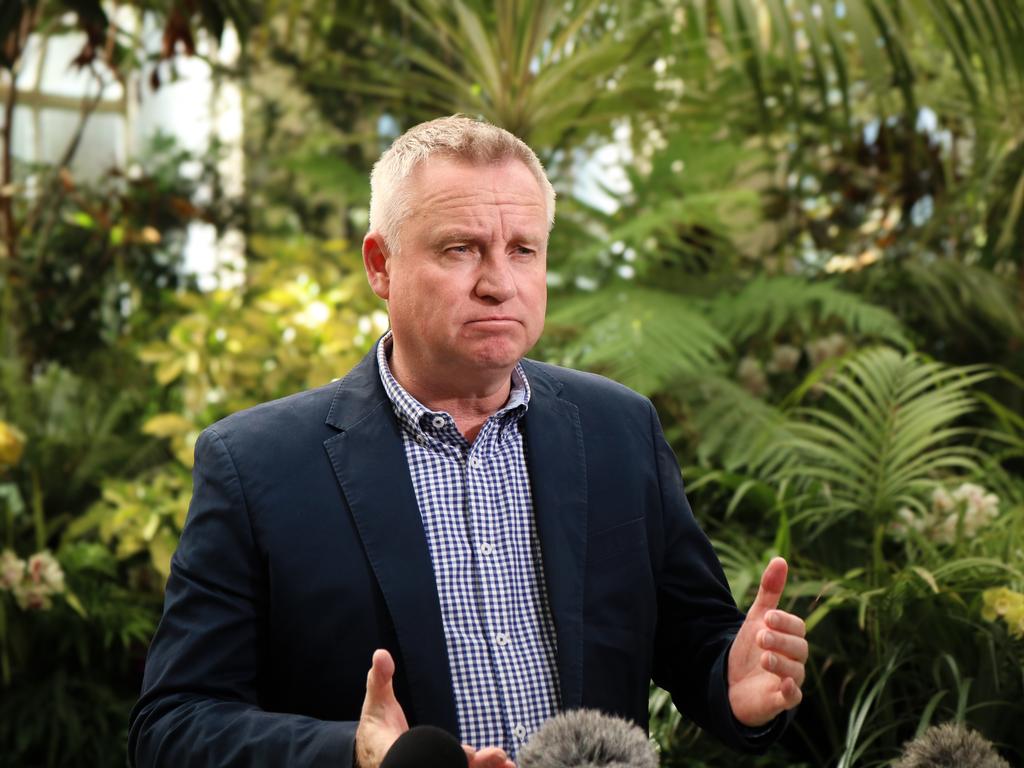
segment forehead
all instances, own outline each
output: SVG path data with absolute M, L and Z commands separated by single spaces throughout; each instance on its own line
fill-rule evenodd
M 417 167 L 409 179 L 409 208 L 413 220 L 471 220 L 498 216 L 518 219 L 524 224 L 533 219 L 546 231 L 546 201 L 539 183 L 524 163 L 515 158 L 491 164 L 476 164 L 455 159 L 434 157 L 427 160 Z

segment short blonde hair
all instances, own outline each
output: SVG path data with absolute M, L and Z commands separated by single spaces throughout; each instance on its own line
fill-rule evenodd
M 479 165 L 495 164 L 512 159 L 521 161 L 535 177 L 545 196 L 549 229 L 553 225 L 555 210 L 555 192 L 539 160 L 533 150 L 521 140 L 503 128 L 459 114 L 424 122 L 412 127 L 394 141 L 375 163 L 370 176 L 371 195 L 368 230 L 380 232 L 391 254 L 398 252 L 400 228 L 411 211 L 407 181 L 418 166 L 430 157 L 445 157 Z

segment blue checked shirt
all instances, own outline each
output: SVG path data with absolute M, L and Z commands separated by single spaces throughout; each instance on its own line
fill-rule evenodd
M 390 332 L 378 343 L 377 356 L 381 379 L 401 427 L 404 448 L 432 560 L 454 691 L 461 742 L 480 748 L 499 745 L 514 759 L 519 748 L 543 721 L 560 711 L 556 660 L 556 639 L 545 587 L 520 421 L 528 406 L 531 390 L 521 365 L 513 370 L 511 393 L 506 405 L 487 420 L 472 444 L 467 442 L 448 413 L 430 411 L 414 398 L 392 377 L 387 358 L 392 344 Z

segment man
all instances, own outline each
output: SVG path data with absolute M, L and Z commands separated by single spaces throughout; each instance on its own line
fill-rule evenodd
M 767 566 L 755 604 L 745 618 L 735 607 L 717 559 L 690 513 L 675 460 L 649 401 L 605 379 L 523 359 L 541 333 L 546 303 L 546 248 L 555 195 L 533 151 L 505 131 L 460 116 L 423 123 L 397 139 L 372 172 L 370 230 L 363 243 L 364 263 L 372 289 L 387 302 L 392 328 L 367 358 L 340 382 L 236 414 L 206 430 L 197 443 L 194 498 L 168 583 L 164 616 L 151 647 L 141 699 L 132 714 L 129 757 L 137 765 L 376 765 L 409 724 L 435 724 L 461 737 L 473 768 L 506 767 L 540 722 L 561 710 L 591 707 L 646 725 L 649 679 L 668 689 L 685 714 L 736 748 L 757 750 L 776 738 L 800 696 L 807 650 L 802 619 L 777 609 L 787 565 L 778 557 Z

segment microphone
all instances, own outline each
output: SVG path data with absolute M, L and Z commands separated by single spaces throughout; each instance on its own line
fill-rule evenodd
M 380 764 L 380 768 L 423 768 L 427 765 L 431 768 L 467 768 L 468 762 L 466 754 L 458 740 L 442 729 L 428 725 L 414 727 L 402 734 L 389 749 Z
M 641 728 L 624 720 L 597 711 L 580 709 L 560 714 L 544 723 L 518 753 L 517 768 L 658 768 L 658 758 L 647 736 Z
M 966 766 L 973 768 L 1010 768 L 1009 764 L 999 756 L 992 744 L 975 731 L 952 721 L 927 729 L 917 737 L 905 743 L 901 757 L 893 764 L 893 768 L 962 768 Z

